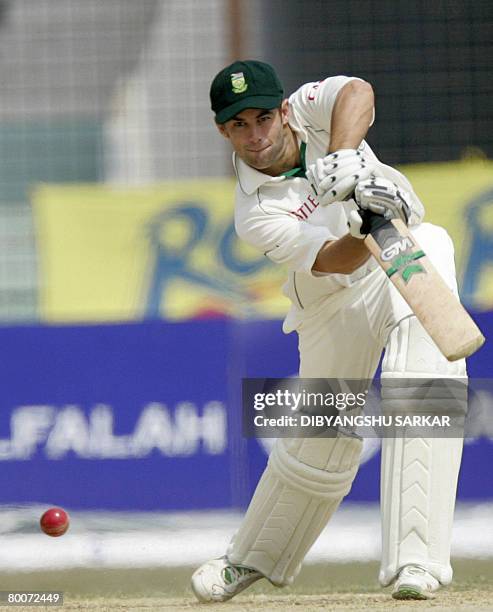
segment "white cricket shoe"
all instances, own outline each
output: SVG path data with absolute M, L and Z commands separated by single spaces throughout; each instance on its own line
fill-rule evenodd
M 244 566 L 231 564 L 225 556 L 218 559 L 214 559 L 204 564 L 197 569 L 192 576 L 191 583 L 192 589 L 197 598 L 201 602 L 218 602 L 227 601 L 259 579 L 264 577 L 260 572 Z
M 418 565 L 406 565 L 400 572 L 397 578 L 392 594 L 393 599 L 406 600 L 421 600 L 432 599 L 434 596 L 434 592 L 440 588 L 440 583 L 425 569 Z

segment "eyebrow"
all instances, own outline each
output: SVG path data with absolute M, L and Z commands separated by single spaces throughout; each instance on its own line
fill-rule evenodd
M 259 118 L 265 115 L 272 113 L 274 109 L 263 109 L 265 110 L 261 110 L 256 116 L 256 118 Z M 240 115 L 236 115 L 231 119 L 234 120 L 238 121 L 242 121 L 245 119 L 240 116 Z

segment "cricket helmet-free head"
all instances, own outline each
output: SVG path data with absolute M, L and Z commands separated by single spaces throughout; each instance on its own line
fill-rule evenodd
M 210 91 L 211 107 L 215 114 L 216 123 L 223 124 L 245 109 L 250 108 L 264 109 L 268 110 L 279 107 L 284 97 L 283 87 L 273 67 L 266 63 L 253 60 L 235 61 L 217 74 L 211 85 Z

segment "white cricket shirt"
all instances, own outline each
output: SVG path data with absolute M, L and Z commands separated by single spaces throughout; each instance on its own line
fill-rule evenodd
M 377 267 L 376 262 L 371 259 L 350 275 L 318 273 L 311 270 L 319 250 L 325 242 L 336 240 L 348 233 L 345 205 L 337 202 L 325 207 L 320 206 L 307 178 L 283 176 L 271 177 L 249 166 L 233 153 L 233 163 L 237 177 L 235 200 L 235 227 L 239 237 L 262 252 L 274 262 L 287 265 L 288 279 L 283 288 L 283 293 L 292 301 L 292 307 L 284 323 L 283 329 L 287 333 L 296 329 L 306 311 L 320 302 L 321 298 L 351 285 Z M 305 168 L 327 154 L 329 145 L 332 111 L 338 91 L 353 78 L 344 76 L 334 76 L 320 82 L 308 83 L 302 86 L 289 97 L 289 123 L 297 137 Z M 381 163 L 364 140 L 358 148 L 365 152 L 365 156 L 379 164 L 382 174 L 409 192 L 413 200 L 413 214 L 411 224 L 420 223 L 424 213 L 423 207 L 407 179 L 398 171 Z

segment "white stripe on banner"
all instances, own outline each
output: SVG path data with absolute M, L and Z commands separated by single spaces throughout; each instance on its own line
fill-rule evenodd
M 208 559 L 222 555 L 231 537 L 241 521 L 241 514 L 228 512 L 202 512 L 182 514 L 147 513 L 71 512 L 71 528 L 64 537 L 51 538 L 39 532 L 38 521 L 44 507 L 0 508 L 0 534 L 2 542 L 1 571 L 23 571 L 83 567 L 107 567 L 118 568 L 198 565 Z M 328 561 L 341 562 L 378 560 L 380 555 L 380 541 L 379 508 L 377 504 L 361 505 L 347 504 L 342 506 L 308 555 L 307 564 Z M 454 525 L 452 551 L 453 556 L 464 558 L 493 558 L 492 503 L 474 504 L 461 503 L 457 506 Z

